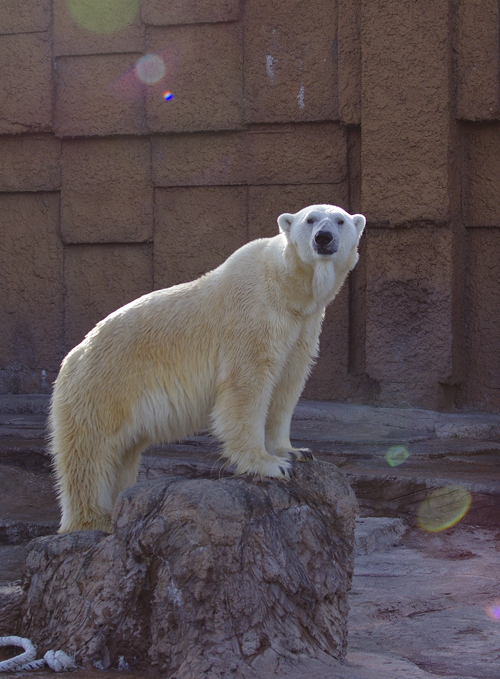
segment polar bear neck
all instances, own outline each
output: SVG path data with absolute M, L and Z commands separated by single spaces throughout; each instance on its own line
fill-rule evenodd
M 320 305 L 326 306 L 333 297 L 335 293 L 336 275 L 335 269 L 332 262 L 328 261 L 324 262 L 318 261 L 315 267 L 312 282 L 312 291 L 314 300 Z
M 289 278 L 290 283 L 283 288 L 289 291 L 288 297 L 290 306 L 300 313 L 307 315 L 323 309 L 333 298 L 338 288 L 335 267 L 332 261 L 306 263 L 300 258 L 294 245 L 290 243 L 286 243 L 283 249 L 283 258 L 284 270 L 279 276 Z

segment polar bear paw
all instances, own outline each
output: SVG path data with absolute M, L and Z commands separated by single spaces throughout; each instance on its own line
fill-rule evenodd
M 265 478 L 273 478 L 278 480 L 289 481 L 294 475 L 294 471 L 293 460 L 275 455 L 266 455 L 266 457 L 252 464 L 249 468 L 245 470 L 247 473 Z
M 295 449 L 295 448 L 290 451 L 290 453 L 297 456 L 298 461 L 302 462 L 311 461 L 315 459 L 313 454 L 311 450 L 307 448 L 301 448 Z
M 279 456 L 279 457 L 289 459 L 293 461 L 305 462 L 310 461 L 315 459 L 313 454 L 311 450 L 307 448 L 294 448 L 290 446 L 286 448 L 280 449 L 274 453 Z
M 266 462 L 263 465 L 263 469 L 260 476 L 286 481 L 290 480 L 290 478 L 294 476 L 294 471 L 293 460 L 286 459 L 281 457 L 273 456 L 276 457 L 276 461 Z

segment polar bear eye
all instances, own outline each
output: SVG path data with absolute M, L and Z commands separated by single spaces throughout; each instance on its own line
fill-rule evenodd
M 316 220 L 312 217 L 311 217 L 307 219 L 307 223 L 309 224 L 313 224 L 315 221 Z
M 339 224 L 337 225 L 343 225 L 344 223 L 344 219 L 339 219 L 337 223 Z

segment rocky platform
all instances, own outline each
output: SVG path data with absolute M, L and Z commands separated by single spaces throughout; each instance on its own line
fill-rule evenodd
M 345 472 L 360 502 L 361 514 L 357 530 L 357 553 L 351 593 L 347 663 L 311 661 L 292 667 L 268 666 L 261 678 L 306 679 L 313 675 L 319 679 L 431 678 L 480 679 L 498 678 L 500 587 L 500 417 L 495 415 L 434 413 L 429 411 L 378 408 L 302 401 L 296 411 L 291 434 L 298 445 L 313 448 L 317 459 L 333 462 Z M 58 512 L 45 444 L 46 397 L 5 397 L 0 397 L 0 580 L 4 601 L 20 577 L 28 540 L 56 532 Z M 141 463 L 140 480 L 154 480 L 171 474 L 192 477 L 201 466 L 216 472 L 220 465 L 216 442 L 203 434 L 174 445 L 149 448 Z M 431 491 L 448 486 L 466 488 L 472 503 L 459 523 L 441 532 L 429 533 L 418 526 L 417 514 Z M 72 677 L 91 677 L 92 671 L 73 673 Z M 98 677 L 118 676 L 114 673 L 95 672 Z

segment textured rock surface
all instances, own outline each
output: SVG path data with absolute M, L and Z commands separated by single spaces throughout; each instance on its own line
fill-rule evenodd
M 61 273 L 63 258 L 63 249 L 58 237 L 58 197 L 56 193 L 3 193 L 0 198 L 0 268 L 2 272 L 3 288 L 0 316 L 2 330 L 0 342 L 0 391 L 5 392 L 46 392 L 50 390 L 50 384 L 56 377 L 60 362 L 64 354 L 60 339 L 63 326 L 63 283 Z M 23 310 L 22 319 L 16 315 L 21 306 Z
M 115 507 L 113 536 L 94 531 L 42 538 L 31 543 L 26 560 L 25 595 L 22 634 L 32 639 L 41 653 L 52 647 L 76 654 L 79 663 L 106 668 L 126 663 L 132 668 L 152 668 L 175 678 L 253 676 L 280 658 L 292 659 L 307 656 L 315 658 L 342 658 L 346 649 L 347 598 L 353 567 L 354 516 L 358 505 L 343 475 L 332 464 L 317 462 L 298 466 L 295 481 L 286 485 L 274 481 L 252 482 L 242 478 L 170 478 L 138 484 L 121 494 Z
M 153 192 L 148 164 L 150 153 L 149 140 L 142 138 L 131 138 L 126 146 L 120 143 L 120 139 L 98 139 L 66 139 L 62 145 L 61 212 L 61 236 L 65 244 L 86 243 L 143 243 L 153 238 L 153 215 L 152 202 Z M 114 191 L 108 191 L 107 178 L 114 177 Z M 99 210 L 95 211 L 95 205 L 99 205 Z
M 500 337 L 498 331 L 500 323 L 500 308 L 491 309 L 491 300 L 498 296 L 500 277 L 500 228 L 474 228 L 468 230 L 468 249 L 469 253 L 467 299 L 470 311 L 466 349 L 469 378 L 462 391 L 462 403 L 467 402 L 482 410 L 494 411 L 500 382 Z M 490 177 L 496 181 L 496 172 Z M 495 356 L 495 362 L 490 360 Z
M 99 245 L 95 244 L 67 246 L 65 250 L 65 296 L 64 300 L 65 322 L 64 338 L 67 347 L 72 347 L 79 343 L 94 326 L 97 319 L 102 319 L 115 309 L 119 298 L 118 306 L 124 305 L 137 297 L 150 291 L 153 286 L 153 263 L 151 257 L 151 246 L 147 244 L 127 244 Z M 106 286 L 100 288 L 104 281 Z
M 454 267 L 455 238 L 452 228 L 415 227 L 411 229 L 372 229 L 365 240 L 364 264 L 366 268 L 366 372 L 380 387 L 378 402 L 385 405 L 396 402 L 424 407 L 431 401 L 436 409 L 448 408 L 446 384 L 454 383 L 459 361 L 453 361 L 454 325 L 454 301 L 452 287 Z M 414 255 L 407 261 L 406 254 L 411 251 Z
M 20 624 L 19 612 L 23 601 L 23 591 L 19 585 L 12 583 L 12 584 L 0 586 L 0 636 L 7 636 L 16 635 Z M 5 658 L 0 658 L 1 661 Z
M 448 530 L 435 534 L 409 530 L 398 546 L 356 557 L 354 582 L 350 597 L 351 609 L 349 620 L 349 645 L 348 662 L 362 666 L 353 678 L 419 679 L 498 679 L 499 618 L 494 613 L 498 609 L 499 563 L 499 529 L 485 529 L 459 524 Z M 365 667 L 374 672 L 365 674 Z M 331 678 L 338 678 L 333 672 Z

